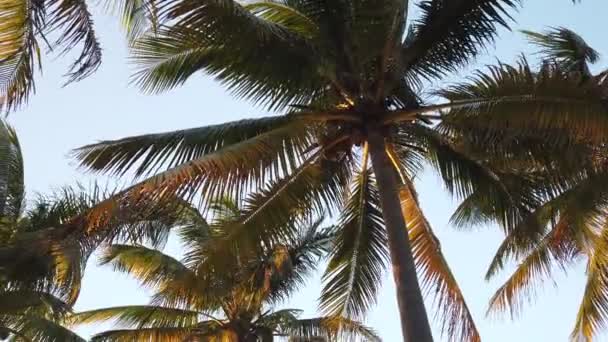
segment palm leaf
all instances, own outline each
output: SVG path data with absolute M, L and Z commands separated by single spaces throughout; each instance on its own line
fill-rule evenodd
M 82 166 L 92 170 L 121 175 L 133 168 L 136 163 L 140 163 L 134 172 L 138 176 L 148 174 L 157 170 L 161 167 L 173 167 L 217 151 L 225 147 L 250 139 L 288 124 L 292 121 L 293 117 L 289 115 L 285 116 L 275 116 L 235 121 L 221 124 L 163 133 L 150 134 L 111 141 L 105 141 L 81 147 L 74 151 L 76 158 L 80 160 Z
M 543 33 L 539 33 L 531 31 L 523 31 L 530 42 L 540 47 L 540 51 L 546 58 L 557 61 L 561 67 L 567 70 L 577 71 L 584 75 L 591 75 L 587 63 L 596 63 L 599 59 L 599 53 L 588 45 L 583 38 L 571 30 L 561 27 L 556 28 L 552 28 Z
M 472 82 L 460 84 L 439 92 L 441 96 L 451 101 L 452 108 L 447 115 L 442 116 L 442 129 L 465 136 L 471 132 L 485 137 L 490 141 L 499 144 L 499 140 L 493 138 L 514 134 L 520 137 L 541 137 L 552 143 L 563 143 L 573 141 L 602 142 L 608 128 L 608 113 L 604 101 L 604 91 L 602 86 L 596 82 L 581 83 L 581 77 L 574 75 L 554 64 L 546 64 L 537 72 L 533 71 L 526 60 L 522 59 L 514 66 L 503 64 L 489 68 L 489 72 L 480 72 Z
M 117 245 L 113 245 L 104 251 L 100 259 L 100 264 L 108 264 L 112 265 L 114 269 L 120 272 L 124 272 L 134 277 L 143 285 L 154 289 L 157 293 L 159 304 L 166 304 L 169 306 L 176 301 L 178 303 L 198 303 L 200 299 L 198 280 L 196 274 L 177 260 L 158 251 L 144 247 L 139 246 Z
M 0 109 L 12 110 L 17 108 L 28 100 L 29 96 L 34 89 L 33 78 L 37 63 L 39 65 L 40 52 L 35 32 L 41 28 L 43 19 L 43 9 L 41 5 L 35 2 L 28 2 L 16 0 L 4 1 L 0 4 L 0 36 L 2 36 L 3 46 L 0 52 Z
M 408 228 L 408 234 L 417 268 L 420 275 L 421 287 L 426 288 L 427 294 L 434 293 L 435 301 L 438 308 L 437 315 L 442 320 L 442 329 L 451 341 L 481 341 L 480 336 L 470 311 L 458 284 L 441 251 L 440 245 L 420 207 L 413 185 L 409 181 L 400 189 L 400 196 L 403 214 Z
M 535 289 L 541 283 L 544 278 L 549 278 L 552 274 L 552 270 L 555 264 L 564 269 L 572 263 L 580 252 L 577 246 L 573 244 L 572 229 L 565 220 L 562 220 L 544 237 L 535 246 L 523 259 L 509 278 L 496 292 L 491 298 L 488 313 L 508 311 L 512 318 L 521 311 L 524 299 L 535 297 Z
M 387 244 L 387 238 L 379 202 L 378 191 L 375 186 L 371 172 L 364 163 L 363 167 L 359 174 L 355 176 L 355 181 L 336 228 L 337 235 L 335 245 L 331 253 L 329 264 L 323 278 L 324 284 L 320 301 L 320 305 L 323 312 L 331 316 L 339 316 L 360 317 L 375 301 L 382 275 L 386 268 L 388 255 Z
M 23 160 L 19 141 L 15 132 L 7 123 L 1 121 L 0 126 L 0 217 L 11 222 L 15 222 L 21 213 L 24 199 Z
M 486 44 L 493 42 L 500 26 L 508 28 L 510 17 L 508 11 L 517 7 L 519 0 L 458 0 L 454 1 L 438 0 L 426 0 L 419 3 L 422 14 L 421 18 L 414 23 L 406 39 L 402 54 L 403 67 L 408 73 L 408 77 L 418 77 L 433 78 L 441 76 L 447 72 L 451 72 L 464 65 L 481 51 Z
M 318 33 L 319 29 L 315 22 L 296 9 L 280 2 L 264 1 L 246 3 L 243 7 L 256 16 L 285 28 L 291 32 L 297 33 L 309 39 L 315 37 Z
M 134 55 L 146 65 L 148 57 L 161 60 L 175 57 L 175 65 L 181 65 L 190 70 L 190 74 L 196 70 L 204 70 L 218 79 L 238 97 L 244 97 L 276 109 L 294 103 L 305 103 L 315 96 L 322 88 L 318 80 L 314 55 L 310 54 L 309 44 L 306 38 L 283 24 L 264 19 L 263 15 L 256 15 L 233 0 L 207 1 L 201 4 L 188 0 L 165 0 L 157 2 L 160 21 L 172 23 L 169 27 L 161 29 L 158 36 L 148 35 L 135 44 Z M 163 83 L 161 75 L 157 88 L 155 76 L 146 77 L 148 84 L 146 89 L 162 90 L 167 88 Z M 283 15 L 289 14 L 295 21 L 302 17 L 294 15 L 295 11 L 283 11 Z M 179 60 L 187 55 L 191 58 L 189 66 Z M 301 68 L 292 68 L 291 62 L 297 63 Z M 269 49 L 275 52 L 268 55 Z
M 290 336 L 290 341 L 314 341 L 314 338 L 323 338 L 329 341 L 353 341 L 360 340 L 374 342 L 381 341 L 380 337 L 371 329 L 357 322 L 346 318 L 338 317 L 320 317 L 322 318 L 300 319 L 296 319 L 286 320 L 284 325 L 280 329 L 281 332 Z
M 90 212 L 89 220 L 102 225 L 111 218 L 108 214 L 126 203 L 144 206 L 146 201 L 160 205 L 182 195 L 193 196 L 197 193 L 201 195 L 202 204 L 208 204 L 210 200 L 220 194 L 237 197 L 242 191 L 258 186 L 283 174 L 287 174 L 301 162 L 299 158 L 305 157 L 305 151 L 312 142 L 309 130 L 299 122 L 296 122 L 231 145 L 176 166 L 138 183 L 100 203 Z
M 189 328 L 161 327 L 157 328 L 147 328 L 128 330 L 110 330 L 94 335 L 91 339 L 92 342 L 125 342 L 130 341 L 173 342 L 181 342 L 194 333 L 193 329 Z
M 608 259 L 607 255 L 608 230 L 603 229 L 594 246 L 587 265 L 587 280 L 583 296 L 577 315 L 575 326 L 571 335 L 572 339 L 585 340 L 590 341 L 599 330 L 605 328 L 607 320 L 606 311 L 608 300 L 607 284 L 608 276 L 606 273 Z
M 139 329 L 144 328 L 149 328 L 178 327 L 185 328 L 195 326 L 198 320 L 199 313 L 195 311 L 156 306 L 144 305 L 146 306 L 128 306 L 105 308 L 76 313 L 70 317 L 70 322 L 77 324 L 84 324 L 99 323 L 109 321 L 113 321 L 121 327 L 130 327 Z
M 19 335 L 25 337 L 27 342 L 27 340 L 45 342 L 85 342 L 86 340 L 67 328 L 53 321 L 41 317 L 26 315 L 17 318 L 13 323 L 11 329 L 18 331 Z
M 68 73 L 68 83 L 81 80 L 89 76 L 97 70 L 101 63 L 102 51 L 94 31 L 92 16 L 85 1 L 83 0 L 53 0 L 48 3 L 48 14 L 50 18 L 45 24 L 45 29 L 50 32 L 60 31 L 61 33 L 54 45 L 62 48 L 62 54 L 66 54 L 80 44 L 83 45 L 80 53 L 70 67 Z

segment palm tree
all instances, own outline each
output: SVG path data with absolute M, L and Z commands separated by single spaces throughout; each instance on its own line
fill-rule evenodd
M 199 71 L 211 74 L 238 97 L 286 114 L 165 133 L 144 135 L 85 146 L 77 151 L 77 156 L 89 169 L 122 175 L 133 168 L 137 176 L 150 176 L 114 198 L 120 203 L 175 194 L 200 197 L 204 208 L 218 193 L 250 202 L 241 221 L 272 222 L 275 228 L 294 214 L 311 215 L 326 211 L 342 213 L 338 220 L 340 229 L 320 301 L 323 312 L 360 318 L 373 303 L 389 256 L 393 269 L 404 338 L 409 341 L 432 341 L 432 337 L 416 273 L 417 270 L 427 290 L 437 298 L 444 329 L 456 341 L 480 339 L 462 294 L 419 207 L 411 181 L 425 159 L 438 169 L 450 192 L 465 198 L 481 186 L 501 191 L 500 182 L 487 173 L 479 163 L 485 156 L 470 155 L 454 143 L 460 135 L 494 133 L 511 128 L 526 130 L 555 130 L 570 126 L 570 122 L 546 120 L 548 114 L 573 112 L 581 106 L 581 93 L 565 91 L 561 84 L 544 89 L 528 84 L 526 78 L 496 79 L 488 75 L 488 88 L 450 88 L 436 92 L 450 102 L 430 105 L 422 100 L 424 81 L 436 80 L 466 64 L 495 38 L 498 26 L 508 27 L 510 10 L 518 5 L 515 0 L 443 1 L 419 1 L 420 18 L 407 27 L 408 5 L 406 1 L 332 1 L 288 0 L 241 4 L 231 0 L 195 2 L 184 0 L 145 3 L 157 15 L 149 20 L 150 29 L 132 41 L 133 58 L 139 67 L 134 79 L 146 92 L 158 92 L 178 86 Z M 596 109 L 573 124 L 585 132 L 598 114 Z M 260 238 L 277 233 L 259 229 Z
M 87 4 L 84 0 L 61 0 L 39 1 L 9 0 L 0 3 L 0 35 L 2 43 L 0 47 L 0 109 L 9 111 L 16 109 L 26 102 L 35 89 L 34 76 L 37 70 L 42 67 L 41 58 L 41 50 L 45 49 L 65 55 L 80 45 L 80 49 L 69 68 L 67 75 L 67 83 L 81 80 L 96 71 L 101 62 L 101 48 L 93 29 L 93 20 Z M 49 37 L 58 37 L 53 41 L 49 41 Z
M 487 271 L 486 278 L 490 279 L 497 275 L 511 258 L 518 263 L 517 268 L 490 300 L 489 313 L 509 312 L 512 318 L 521 311 L 526 300 L 536 295 L 536 289 L 548 278 L 552 277 L 556 268 L 567 269 L 583 259 L 587 264 L 587 282 L 571 337 L 575 341 L 583 340 L 591 341 L 594 335 L 608 323 L 608 275 L 606 266 L 608 261 L 608 232 L 606 228 L 608 189 L 608 165 L 606 157 L 606 142 L 608 135 L 603 131 L 608 119 L 604 108 L 604 115 L 595 117 L 595 127 L 589 127 L 587 132 L 577 126 L 558 132 L 561 138 L 543 142 L 533 136 L 520 135 L 514 140 L 505 133 L 493 135 L 490 139 L 503 141 L 500 146 L 513 145 L 536 146 L 536 154 L 530 154 L 530 149 L 512 146 L 510 162 L 488 159 L 486 167 L 503 179 L 506 173 L 514 182 L 503 182 L 512 198 L 495 197 L 491 192 L 482 190 L 469 196 L 458 209 L 454 217 L 457 224 L 465 226 L 493 221 L 499 222 L 506 235 Z M 563 91 L 574 91 L 605 108 L 608 92 L 608 71 L 593 75 L 589 65 L 599 60 L 599 54 L 574 32 L 565 28 L 555 28 L 543 33 L 524 31 L 530 40 L 541 48 L 542 62 L 540 70 L 535 72 L 523 60 L 517 68 L 504 66 L 495 73 L 525 75 L 538 84 L 548 84 L 559 78 L 573 87 Z M 462 144 L 472 146 L 488 137 L 469 137 L 472 141 L 463 140 Z M 577 113 L 578 117 L 589 114 L 588 106 L 582 105 Z M 562 120 L 562 116 L 555 116 L 552 120 Z
M 107 308 L 78 313 L 72 319 L 78 323 L 94 323 L 102 321 L 114 320 L 126 329 L 105 331 L 94 336 L 91 341 L 121 341 L 125 340 L 170 341 L 273 341 L 275 336 L 289 337 L 291 341 L 320 341 L 360 337 L 368 341 L 380 341 L 373 331 L 354 321 L 339 317 L 298 318 L 300 310 L 288 309 L 276 310 L 275 306 L 285 300 L 303 284 L 320 259 L 329 250 L 331 232 L 319 230 L 320 220 L 311 224 L 298 235 L 286 240 L 262 241 L 241 239 L 237 241 L 231 240 L 230 247 L 222 250 L 222 260 L 209 258 L 209 252 L 215 250 L 217 241 L 231 235 L 233 226 L 228 223 L 240 216 L 240 210 L 231 201 L 223 201 L 214 206 L 217 214 L 211 226 L 200 216 L 178 230 L 185 246 L 184 257 L 181 262 L 157 250 L 135 245 L 111 245 L 103 253 L 100 263 L 112 265 L 116 270 L 129 274 L 154 291 L 150 305 Z M 292 222 L 299 225 L 304 222 Z
M 138 210 L 132 207 L 123 207 L 112 212 L 113 217 L 104 228 L 95 232 L 86 232 L 86 212 L 109 194 L 105 194 L 96 187 L 91 192 L 79 187 L 65 188 L 50 196 L 39 196 L 27 209 L 25 205 L 25 188 L 23 176 L 23 160 L 18 138 L 14 130 L 5 121 L 0 121 L 0 337 L 12 336 L 30 341 L 85 341 L 60 324 L 69 312 L 80 294 L 82 274 L 89 256 L 99 244 L 105 241 L 146 241 L 159 247 L 166 241 L 170 228 L 186 220 L 186 213 L 170 214 L 165 210 L 158 210 L 153 213 Z

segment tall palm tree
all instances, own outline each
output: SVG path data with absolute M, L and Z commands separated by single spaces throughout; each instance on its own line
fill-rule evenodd
M 380 341 L 373 331 L 354 321 L 339 317 L 326 317 L 303 319 L 298 318 L 299 310 L 289 309 L 276 310 L 275 306 L 285 300 L 303 284 L 322 256 L 326 254 L 331 241 L 329 232 L 319 230 L 320 221 L 308 225 L 301 233 L 290 238 L 264 242 L 250 239 L 231 240 L 230 247 L 222 251 L 222 260 L 209 258 L 209 252 L 215 250 L 217 241 L 232 234 L 233 226 L 228 223 L 239 217 L 240 211 L 232 202 L 224 201 L 215 207 L 217 215 L 210 226 L 202 217 L 179 229 L 185 248 L 183 260 L 179 261 L 157 250 L 135 245 L 111 245 L 103 253 L 100 263 L 112 265 L 116 270 L 129 274 L 154 291 L 150 305 L 107 308 L 78 313 L 73 317 L 76 323 L 94 323 L 102 321 L 114 320 L 121 325 L 122 329 L 103 332 L 94 336 L 91 341 L 114 341 L 135 340 L 158 341 L 232 341 L 236 342 L 273 341 L 275 336 L 289 337 L 291 341 L 302 341 L 349 340 L 358 336 L 367 341 Z
M 487 159 L 487 167 L 500 177 L 507 173 L 515 182 L 503 182 L 511 198 L 497 197 L 487 190 L 474 193 L 461 204 L 454 217 L 457 224 L 466 226 L 493 221 L 500 223 L 506 235 L 488 269 L 486 276 L 490 280 L 503 269 L 509 259 L 519 263 L 512 274 L 493 296 L 490 303 L 489 313 L 509 312 L 512 317 L 521 311 L 526 300 L 536 295 L 536 289 L 548 278 L 552 277 L 556 268 L 567 269 L 583 259 L 587 264 L 587 282 L 571 337 L 575 341 L 590 341 L 608 322 L 608 282 L 607 264 L 608 260 L 608 230 L 606 224 L 608 217 L 608 164 L 606 146 L 608 135 L 604 130 L 608 121 L 606 102 L 608 98 L 608 71 L 592 74 L 590 65 L 599 60 L 599 54 L 574 32 L 565 28 L 554 28 L 542 33 L 524 31 L 529 39 L 541 48 L 542 60 L 540 69 L 535 71 L 523 61 L 516 67 L 504 66 L 494 71 L 507 77 L 521 75 L 540 85 L 560 79 L 573 86 L 562 91 L 575 91 L 604 109 L 604 115 L 595 117 L 594 125 L 585 129 L 575 125 L 553 134 L 558 138 L 544 143 L 534 136 L 543 132 L 534 132 L 530 135 L 520 134 L 516 140 L 504 133 L 491 135 L 490 140 L 509 141 L 498 145 L 535 145 L 537 154 L 530 154 L 530 149 L 513 147 L 509 162 Z M 461 144 L 472 146 L 489 137 L 469 136 Z M 577 118 L 589 113 L 588 106 L 581 105 Z M 568 120 L 556 114 L 552 120 Z
M 326 276 L 320 307 L 327 313 L 361 317 L 374 301 L 389 255 L 393 270 L 404 338 L 409 341 L 432 341 L 432 337 L 417 277 L 417 269 L 426 288 L 436 296 L 444 329 L 453 340 L 480 340 L 462 294 L 419 207 L 411 181 L 424 159 L 437 168 L 452 193 L 464 198 L 481 186 L 501 190 L 500 182 L 485 172 L 478 162 L 485 156 L 469 155 L 453 141 L 470 130 L 490 134 L 513 126 L 504 114 L 509 114 L 526 130 L 563 128 L 570 123 L 546 120 L 548 114 L 573 112 L 581 104 L 581 92 L 566 92 L 561 85 L 543 88 L 528 85 L 525 78 L 497 80 L 486 89 L 451 88 L 436 92 L 450 102 L 429 105 L 422 100 L 424 81 L 436 80 L 466 64 L 495 38 L 499 26 L 508 27 L 510 10 L 518 6 L 516 0 L 418 1 L 420 19 L 408 21 L 407 1 L 355 1 L 281 0 L 241 4 L 232 0 L 193 2 L 189 0 L 170 0 L 145 4 L 146 8 L 155 8 L 149 31 L 136 37 L 132 43 L 133 57 L 139 67 L 134 80 L 147 92 L 158 92 L 178 86 L 199 71 L 211 74 L 237 96 L 286 114 L 166 133 L 145 135 L 86 146 L 77 151 L 77 157 L 91 170 L 122 174 L 133 168 L 137 176 L 149 176 L 113 199 L 127 202 L 150 197 L 159 198 L 171 194 L 197 196 L 204 204 L 219 193 L 236 198 L 245 197 L 249 203 L 242 222 L 283 222 L 294 214 L 310 215 L 324 211 L 340 212 L 338 240 Z M 597 110 L 574 123 L 587 129 Z M 483 114 L 485 119 L 471 125 L 470 119 Z M 260 237 L 277 233 L 260 229 Z

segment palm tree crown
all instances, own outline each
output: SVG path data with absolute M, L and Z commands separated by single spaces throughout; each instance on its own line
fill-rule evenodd
M 353 321 L 340 317 L 298 319 L 299 311 L 292 309 L 275 310 L 274 307 L 282 302 L 300 286 L 327 250 L 331 241 L 329 231 L 318 231 L 319 222 L 314 223 L 291 239 L 264 243 L 258 240 L 240 239 L 236 241 L 231 239 L 230 247 L 218 249 L 216 243 L 230 234 L 233 226 L 226 224 L 238 216 L 238 208 L 227 200 L 215 206 L 219 214 L 210 226 L 201 217 L 192 216 L 191 222 L 178 230 L 186 248 L 183 260 L 179 261 L 159 251 L 141 246 L 113 245 L 107 248 L 101 257 L 102 263 L 113 265 L 116 270 L 128 273 L 154 291 L 150 305 L 108 308 L 79 313 L 74 318 L 76 322 L 85 323 L 113 320 L 130 329 L 112 330 L 95 335 L 92 341 L 121 341 L 125 340 L 172 341 L 194 340 L 199 341 L 273 341 L 273 336 L 288 337 L 294 341 L 350 340 L 359 337 L 367 341 L 379 341 L 378 337 L 369 329 Z
M 112 199 L 116 204 L 172 195 L 197 196 L 204 207 L 218 194 L 246 201 L 240 223 L 254 223 L 260 241 L 285 232 L 283 223 L 297 217 L 319 216 L 327 211 L 340 213 L 338 231 L 320 302 L 325 313 L 361 317 L 374 301 L 389 255 L 393 266 L 405 339 L 424 342 L 432 339 L 416 276 L 417 269 L 424 288 L 437 297 L 444 330 L 453 340 L 479 340 L 479 335 L 462 294 L 418 203 L 411 180 L 425 161 L 438 170 L 449 191 L 464 199 L 481 189 L 506 197 L 502 179 L 483 165 L 488 158 L 508 160 L 507 144 L 485 151 L 460 144 L 462 137 L 496 137 L 501 132 L 553 132 L 567 129 L 596 137 L 608 128 L 598 120 L 606 111 L 575 84 L 550 72 L 548 80 L 529 77 L 529 69 L 497 66 L 468 83 L 433 92 L 449 102 L 436 104 L 424 103 L 422 88 L 426 80 L 435 80 L 463 66 L 494 40 L 499 26 L 508 27 L 511 12 L 520 3 L 514 0 L 418 1 L 419 19 L 409 20 L 407 1 L 358 1 L 278 0 L 242 4 L 232 0 L 210 1 L 170 0 L 146 4 L 156 15 L 139 17 L 143 33 L 133 36 L 132 51 L 138 70 L 133 78 L 146 92 L 158 92 L 178 86 L 200 70 L 213 76 L 232 93 L 285 115 L 245 120 L 173 132 L 139 136 L 85 146 L 75 154 L 90 169 L 118 174 L 134 169 L 137 176 L 149 176 Z M 94 214 L 101 223 L 107 215 L 101 209 Z M 549 115 L 562 114 L 563 120 L 546 120 Z
M 606 102 L 608 94 L 607 71 L 593 75 L 589 66 L 599 60 L 599 54 L 574 32 L 565 28 L 553 28 L 543 33 L 524 31 L 531 42 L 540 47 L 542 59 L 540 70 L 535 71 L 523 60 L 517 69 L 505 68 L 496 71 L 504 75 L 513 74 L 519 70 L 537 84 L 564 84 L 569 86 L 564 91 L 577 92 L 588 100 L 579 108 L 577 119 L 593 113 L 590 109 L 594 107 L 598 114 L 604 109 L 604 115 L 589 115 L 594 121 L 586 121 L 587 127 L 574 125 L 571 129 L 552 132 L 552 140 L 539 139 L 538 131 L 521 134 L 514 140 L 506 131 L 491 135 L 491 140 L 500 142 L 501 147 L 510 146 L 511 156 L 509 164 L 487 159 L 488 168 L 500 175 L 507 167 L 513 182 L 503 182 L 511 198 L 498 197 L 486 191 L 479 191 L 465 200 L 458 209 L 454 217 L 458 224 L 467 226 L 494 221 L 500 224 L 506 235 L 488 269 L 486 277 L 491 279 L 512 259 L 518 262 L 517 268 L 491 299 L 489 313 L 508 311 L 513 316 L 520 312 L 526 299 L 534 296 L 539 285 L 554 274 L 556 266 L 563 269 L 581 260 L 587 261 L 587 282 L 572 335 L 573 340 L 591 340 L 607 321 L 608 294 L 606 290 L 606 245 L 608 234 L 606 227 L 607 182 L 606 135 L 604 128 L 608 119 L 606 115 Z M 475 142 L 489 137 L 469 136 Z M 523 146 L 535 146 L 533 153 Z M 462 144 L 473 143 L 463 138 Z

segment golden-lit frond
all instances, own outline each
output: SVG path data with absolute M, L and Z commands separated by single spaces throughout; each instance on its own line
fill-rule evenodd
M 608 229 L 604 228 L 602 234 L 597 239 L 595 243 L 587 265 L 587 281 L 580 306 L 578 311 L 574 329 L 570 337 L 576 341 L 592 341 L 594 336 L 608 325 Z
M 491 298 L 488 313 L 508 312 L 513 317 L 519 314 L 526 299 L 531 299 L 535 296 L 538 286 L 541 285 L 543 280 L 550 277 L 553 272 L 553 268 L 557 266 L 563 269 L 572 263 L 580 252 L 574 244 L 571 228 L 564 216 L 547 235 L 539 241 L 536 245 L 523 259 L 519 264 L 514 272 L 509 278 L 496 292 Z
M 409 237 L 421 284 L 428 294 L 434 293 L 434 299 L 438 309 L 436 316 L 441 320 L 441 325 L 444 332 L 451 341 L 464 341 L 479 342 L 481 339 L 478 331 L 460 288 L 443 254 L 439 243 L 421 209 L 412 183 L 408 179 L 399 191 L 403 214 L 408 229 Z

